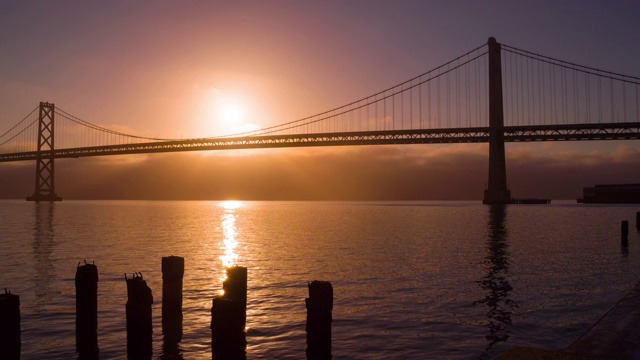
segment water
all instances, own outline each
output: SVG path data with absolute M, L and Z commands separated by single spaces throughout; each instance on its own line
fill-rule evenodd
M 154 293 L 154 357 L 164 355 L 161 322 L 161 256 L 177 255 L 185 258 L 183 338 L 176 350 L 185 359 L 210 359 L 210 301 L 220 290 L 224 264 L 234 262 L 249 268 L 247 359 L 304 359 L 307 283 L 315 279 L 332 281 L 334 288 L 333 356 L 337 359 L 386 359 L 390 358 L 487 359 L 514 344 L 559 349 L 567 347 L 640 280 L 638 233 L 632 230 L 628 252 L 620 248 L 620 220 L 633 220 L 638 207 L 570 204 L 508 206 L 505 210 L 468 202 L 180 202 L 109 201 L 68 201 L 52 204 L 37 204 L 20 201 L 0 201 L 0 285 L 21 296 L 22 359 L 75 359 L 75 269 L 79 260 L 95 261 L 99 270 L 99 343 L 101 359 L 126 358 L 125 306 L 127 293 L 123 274 L 141 271 Z

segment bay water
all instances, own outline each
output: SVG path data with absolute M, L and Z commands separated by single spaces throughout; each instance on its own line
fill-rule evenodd
M 488 359 L 513 345 L 560 349 L 567 348 L 640 280 L 640 240 L 633 224 L 638 206 L 620 205 L 588 205 L 567 201 L 543 205 L 484 206 L 477 202 L 324 202 L 66 201 L 50 204 L 0 199 L 0 286 L 20 296 L 22 323 L 22 359 L 76 359 L 74 270 L 80 261 L 96 262 L 99 273 L 99 315 L 98 340 L 101 359 L 126 359 L 125 305 L 127 297 L 124 273 L 141 272 L 153 292 L 154 358 L 211 359 L 210 301 L 221 291 L 224 267 L 233 264 L 248 267 L 247 359 L 304 359 L 307 283 L 313 280 L 329 280 L 334 286 L 333 357 L 339 359 Z M 185 261 L 182 340 L 170 348 L 164 345 L 161 322 L 162 256 L 183 256 Z M 620 246 L 620 220 L 630 220 L 629 248 Z

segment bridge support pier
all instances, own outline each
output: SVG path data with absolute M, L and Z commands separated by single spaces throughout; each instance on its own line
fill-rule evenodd
M 503 102 L 502 92 L 501 49 L 500 45 L 492 36 L 488 41 L 489 73 L 489 165 L 488 187 L 484 192 L 483 204 L 507 204 L 512 202 L 511 193 L 507 186 L 504 135 Z
M 38 153 L 38 157 L 36 161 L 35 188 L 33 195 L 26 198 L 27 201 L 60 201 L 63 199 L 55 194 L 54 161 L 54 123 L 55 105 L 51 103 L 41 102 L 39 108 L 38 145 L 37 149 Z

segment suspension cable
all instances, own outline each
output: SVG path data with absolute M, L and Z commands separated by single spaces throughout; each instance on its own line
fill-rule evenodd
M 463 58 L 487 45 L 484 44 L 448 62 L 428 71 L 401 83 L 361 99 L 317 114 L 281 124 L 268 127 L 258 130 L 237 133 L 224 136 L 222 137 L 232 137 L 250 134 L 262 134 L 262 131 L 275 129 L 280 127 L 289 126 L 285 128 L 276 131 L 278 131 L 294 128 L 287 125 L 302 123 L 306 125 L 317 121 L 308 122 L 304 122 L 320 116 L 326 115 L 332 112 L 341 110 L 348 107 L 358 104 L 365 101 L 365 105 L 361 105 L 339 113 L 340 114 L 359 109 L 369 104 L 367 100 L 390 91 L 392 91 L 406 84 L 423 77 L 443 68 L 444 67 Z M 459 67 L 468 63 L 487 53 L 486 51 L 470 60 L 453 68 L 449 69 L 445 72 L 418 83 L 403 90 L 404 91 L 411 89 L 417 86 L 447 73 L 458 68 Z M 393 91 L 391 95 L 387 95 L 377 100 L 380 101 L 389 97 L 398 94 Z M 324 120 L 330 117 L 324 116 L 321 120 Z M 273 133 L 275 131 L 271 131 L 267 133 Z
M 613 72 L 590 67 L 564 61 L 530 52 L 505 45 L 502 45 L 504 50 L 521 56 L 540 61 L 553 65 L 585 73 L 610 79 L 629 83 L 637 85 L 640 85 L 640 78 Z
M 56 114 L 66 119 L 78 124 L 100 131 L 104 133 L 108 133 L 113 135 L 117 135 L 144 140 L 163 141 L 174 141 L 179 139 L 161 138 L 157 138 L 140 136 L 128 134 L 116 131 L 99 126 L 86 121 L 68 113 L 65 111 L 57 107 L 56 110 Z
M 15 125 L 6 131 L 6 132 L 1 135 L 0 134 L 0 138 L 4 137 L 6 135 L 17 127 L 29 118 L 39 107 L 40 106 L 36 106 L 33 110 L 20 121 Z M 27 125 L 29 126 L 33 125 L 31 124 Z

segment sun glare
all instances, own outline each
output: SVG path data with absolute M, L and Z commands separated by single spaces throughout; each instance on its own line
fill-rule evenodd
M 204 137 L 221 136 L 254 131 L 261 127 L 251 121 L 256 118 L 255 114 L 250 102 L 246 97 L 217 88 L 209 88 L 202 92 L 201 103 L 201 122 L 199 136 Z
M 242 125 L 245 118 L 246 110 L 240 103 L 236 102 L 228 101 L 219 103 L 218 113 L 219 111 L 218 117 L 224 124 L 234 126 Z
M 241 201 L 235 200 L 228 200 L 220 203 L 220 206 L 224 208 L 226 210 L 234 210 L 239 208 L 242 207 L 243 203 Z

